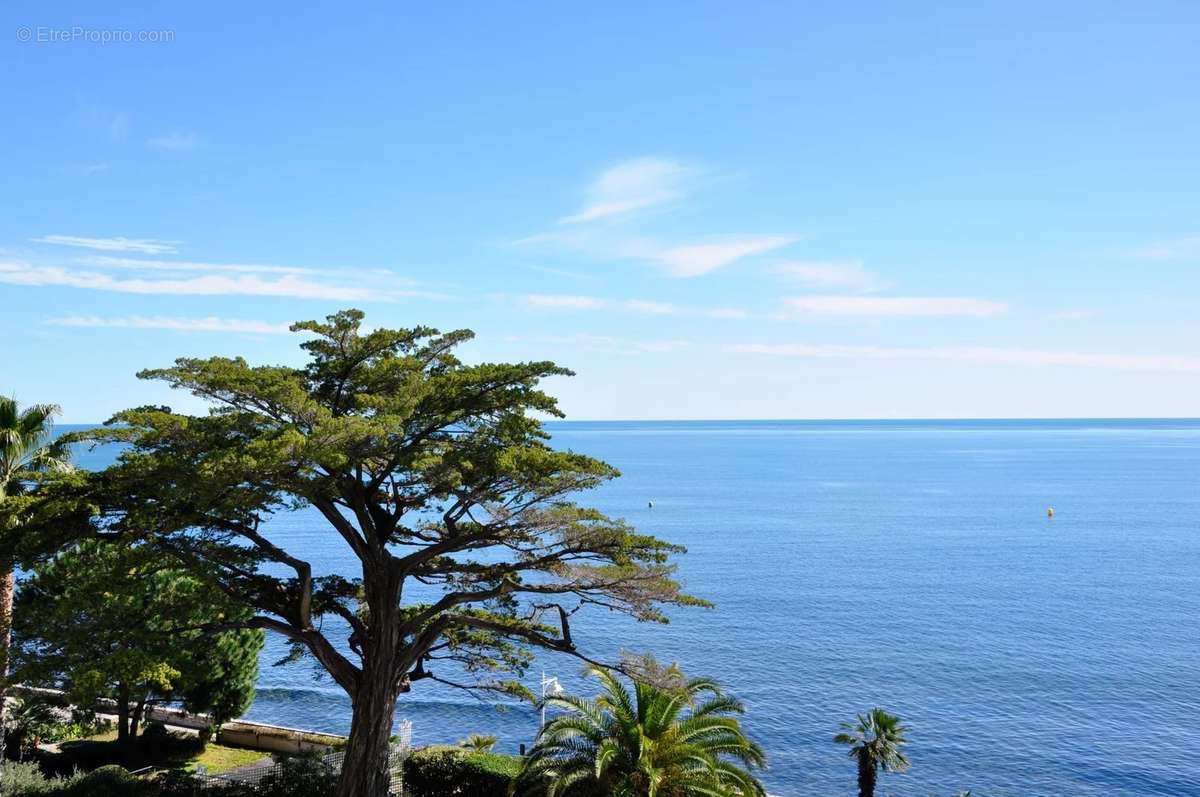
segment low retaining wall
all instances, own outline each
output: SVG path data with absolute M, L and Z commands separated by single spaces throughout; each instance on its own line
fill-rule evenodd
M 242 720 L 235 720 L 223 724 L 217 731 L 215 739 L 222 744 L 266 752 L 292 755 L 311 752 L 325 753 L 345 745 L 348 737 Z M 190 714 L 178 709 L 152 705 L 145 710 L 144 722 L 156 721 L 168 726 L 196 731 L 211 727 L 211 717 L 201 714 Z M 39 694 L 59 700 L 63 700 L 63 693 L 58 690 L 17 686 L 13 690 Z M 117 701 L 100 699 L 94 708 L 98 713 L 116 715 Z
M 275 753 L 296 754 L 311 752 L 328 752 L 332 749 L 344 746 L 348 737 L 238 720 L 229 722 L 221 726 L 216 738 L 218 743 Z

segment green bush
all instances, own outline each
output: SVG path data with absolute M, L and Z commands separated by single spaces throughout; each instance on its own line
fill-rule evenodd
M 511 783 L 521 770 L 521 757 L 487 752 L 468 751 L 460 748 L 439 746 L 425 748 L 410 755 L 404 763 L 404 779 L 405 793 L 411 797 L 506 797 Z
M 0 795 L 7 797 L 39 797 L 43 795 L 60 795 L 78 779 L 73 777 L 57 778 L 46 777 L 41 771 L 37 763 L 32 761 L 21 762 L 6 761 L 0 773 Z
M 336 786 L 337 776 L 319 755 L 314 754 L 288 759 L 283 762 L 279 772 L 274 772 L 262 780 L 258 787 L 257 793 L 263 797 L 331 797 Z
M 337 776 L 319 755 L 311 754 L 282 760 L 279 771 L 271 773 L 255 786 L 244 784 L 232 784 L 214 788 L 206 787 L 203 780 L 181 770 L 168 772 L 159 778 L 158 784 L 160 789 L 156 797 L 332 797 L 336 786 Z
M 65 793 L 71 797 L 138 797 L 149 794 L 153 785 L 140 780 L 118 765 L 106 765 L 90 772 L 73 784 Z
M 182 740 L 169 732 L 163 722 L 153 721 L 146 725 L 136 743 L 136 747 L 140 750 L 142 754 L 153 758 L 163 755 L 167 755 L 181 748 L 187 749 L 198 743 L 198 739 L 191 737 Z
M 75 775 L 63 777 L 46 777 L 34 762 L 6 762 L 0 781 L 0 794 L 4 797 L 150 797 L 158 792 L 153 783 L 138 779 L 123 768 L 115 765 L 105 766 L 84 775 Z

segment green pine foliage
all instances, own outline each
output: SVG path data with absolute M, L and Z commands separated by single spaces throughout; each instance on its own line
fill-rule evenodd
M 28 685 L 62 686 L 74 704 L 89 708 L 101 696 L 137 705 L 157 700 L 181 699 L 191 711 L 213 711 L 220 722 L 245 710 L 253 697 L 263 632 L 239 628 L 212 634 L 207 627 L 246 618 L 248 610 L 184 570 L 177 562 L 145 544 L 124 545 L 98 540 L 84 540 L 39 563 L 21 583 L 17 601 L 18 676 Z M 127 735 L 136 735 L 136 713 L 123 718 Z
M 306 360 L 300 367 L 252 365 L 239 357 L 185 358 L 139 375 L 191 393 L 212 404 L 212 412 L 196 417 L 153 406 L 122 411 L 96 439 L 127 444 L 116 465 L 91 480 L 88 500 L 99 510 L 94 525 L 106 533 L 147 540 L 184 562 L 197 578 L 235 597 L 256 612 L 241 624 L 278 633 L 289 639 L 296 655 L 312 655 L 349 695 L 354 715 L 341 792 L 378 794 L 386 788 L 388 742 L 397 698 L 424 680 L 531 697 L 517 679 L 539 648 L 585 657 L 572 633 L 571 620 L 581 610 L 615 611 L 641 621 L 667 622 L 666 607 L 708 605 L 681 590 L 671 558 L 684 550 L 574 501 L 576 496 L 619 475 L 613 467 L 583 454 L 551 448 L 541 418 L 562 415 L 539 383 L 571 373 L 550 362 L 467 364 L 454 351 L 473 336 L 466 329 L 443 334 L 427 327 L 367 329 L 360 311 L 350 310 L 295 325 Z M 300 508 L 315 510 L 325 521 L 324 547 L 335 546 L 358 562 L 356 577 L 314 575 L 312 539 L 264 532 L 270 516 Z

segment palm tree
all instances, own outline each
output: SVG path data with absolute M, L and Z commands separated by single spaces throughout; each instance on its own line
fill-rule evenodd
M 33 405 L 20 411 L 14 398 L 0 397 L 0 506 L 9 498 L 23 493 L 38 472 L 70 470 L 68 450 L 61 442 L 53 440 L 53 419 L 62 412 L 57 405 L 45 404 Z M 10 654 L 14 587 L 14 564 L 11 554 L 0 550 L 0 727 L 3 726 L 5 681 L 8 676 Z M 3 739 L 0 733 L 0 761 L 3 757 Z M 0 516 L 0 522 L 14 523 Z
M 494 735 L 475 734 L 471 734 L 459 742 L 458 746 L 467 749 L 479 752 L 489 752 L 493 750 L 498 741 L 498 737 Z
M 901 723 L 899 718 L 876 707 L 864 715 L 858 715 L 856 723 L 842 723 L 844 731 L 834 736 L 834 743 L 850 746 L 849 755 L 857 760 L 858 770 L 859 797 L 873 797 L 878 770 L 900 772 L 908 769 L 909 761 L 899 749 L 908 742 L 905 737 L 906 729 Z
M 604 692 L 594 700 L 566 695 L 549 696 L 544 703 L 567 712 L 546 723 L 525 763 L 519 783 L 546 785 L 546 796 L 602 794 L 618 797 L 765 797 L 763 785 L 747 770 L 765 766 L 765 756 L 760 747 L 745 736 L 736 717 L 745 711 L 741 703 L 723 693 L 715 681 L 703 677 L 670 684 L 635 680 L 633 696 L 614 674 L 594 665 L 586 673 L 599 679 Z

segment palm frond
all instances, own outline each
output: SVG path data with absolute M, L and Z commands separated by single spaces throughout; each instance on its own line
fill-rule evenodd
M 546 699 L 545 704 L 564 712 L 547 723 L 525 763 L 519 781 L 543 783 L 547 795 L 562 795 L 573 786 L 589 779 L 605 793 L 625 797 L 762 797 L 761 785 L 748 770 L 765 766 L 767 760 L 761 748 L 746 737 L 736 716 L 745 711 L 741 703 L 725 695 L 713 679 L 634 681 L 631 690 L 612 672 L 593 667 L 587 672 L 601 682 L 602 692 L 593 700 L 567 695 Z

